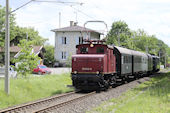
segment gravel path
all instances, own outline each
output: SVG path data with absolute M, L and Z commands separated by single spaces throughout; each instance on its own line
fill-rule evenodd
M 56 68 L 51 68 L 49 69 L 53 72 L 50 74 L 58 74 L 67 73 L 71 73 L 71 68 L 63 67 L 60 67 Z
M 101 104 L 101 103 L 110 99 L 118 97 L 123 93 L 130 89 L 134 88 L 135 87 L 139 84 L 145 81 L 149 80 L 149 77 L 145 77 L 143 78 L 142 78 L 138 80 L 133 81 L 127 84 L 122 85 L 115 88 L 110 89 L 106 92 L 97 93 L 96 95 L 89 96 L 89 97 L 77 102 L 75 102 L 71 104 L 65 106 L 53 111 L 53 113 L 83 113 L 91 109 L 92 108 L 96 107 Z

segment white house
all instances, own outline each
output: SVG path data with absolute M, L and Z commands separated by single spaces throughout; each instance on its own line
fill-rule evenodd
M 68 57 L 74 54 L 76 54 L 76 45 L 83 43 L 83 39 L 100 39 L 100 35 L 101 33 L 91 29 L 82 27 L 77 25 L 77 23 L 75 23 L 72 21 L 70 21 L 70 25 L 71 26 L 57 29 L 50 30 L 53 31 L 55 34 L 55 54 L 54 56 L 56 60 L 63 64 L 65 64 L 67 61 Z

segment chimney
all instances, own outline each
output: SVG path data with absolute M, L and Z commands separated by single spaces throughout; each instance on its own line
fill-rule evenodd
M 77 26 L 78 22 L 76 22 L 75 21 L 74 26 Z
M 70 21 L 70 27 L 73 26 L 74 26 L 74 21 Z

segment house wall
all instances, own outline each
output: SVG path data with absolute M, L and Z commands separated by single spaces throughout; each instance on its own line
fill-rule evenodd
M 99 35 L 96 34 L 98 33 L 90 33 L 88 34 L 85 32 L 80 33 L 82 32 L 55 32 L 55 56 L 54 54 L 55 59 L 61 63 L 66 63 L 68 58 L 72 56 L 71 55 L 77 54 L 76 53 L 76 45 L 80 44 L 79 43 L 79 37 L 83 37 L 84 40 L 85 38 L 86 40 L 87 36 L 92 38 L 93 39 L 97 39 L 95 38 L 99 39 Z M 62 44 L 62 37 L 66 37 L 66 44 Z M 62 52 L 66 52 L 66 59 L 62 59 Z
M 100 35 L 98 33 L 92 32 L 91 33 L 91 39 L 100 39 Z

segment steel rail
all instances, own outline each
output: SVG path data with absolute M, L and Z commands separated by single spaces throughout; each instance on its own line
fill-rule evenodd
M 95 91 L 93 92 L 91 92 L 85 95 L 72 99 L 58 104 L 54 105 L 41 109 L 35 111 L 32 113 L 43 113 L 50 112 L 50 111 L 64 106 L 69 104 L 73 102 L 80 101 L 78 100 L 83 99 L 87 97 L 96 93 Z
M 4 109 L 0 110 L 0 113 L 13 112 L 17 111 L 21 111 L 25 109 L 29 109 L 27 108 L 30 107 L 34 105 L 40 104 L 46 102 L 48 102 L 54 99 L 58 99 L 62 97 L 65 97 L 76 93 L 78 92 L 69 92 L 71 93 L 67 93 L 59 95 L 58 95 L 43 99 L 37 101 L 31 102 L 17 106 Z

